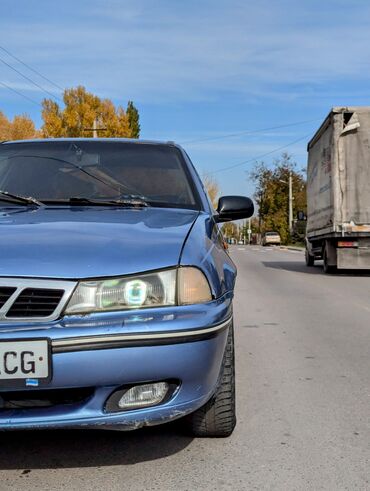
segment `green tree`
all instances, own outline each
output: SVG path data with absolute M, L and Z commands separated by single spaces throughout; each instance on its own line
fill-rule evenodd
M 259 231 L 259 222 L 258 217 L 253 217 L 249 220 L 251 221 L 247 220 L 245 221 L 242 230 L 242 234 L 245 239 L 248 239 L 248 235 L 249 223 L 250 223 L 251 234 L 257 234 Z
M 238 240 L 239 236 L 239 229 L 237 225 L 233 222 L 227 222 L 222 225 L 222 232 L 226 240 L 227 239 L 233 239 Z
M 129 127 L 131 131 L 131 137 L 134 138 L 139 138 L 140 134 L 139 113 L 137 109 L 134 105 L 132 101 L 129 101 L 128 103 L 126 112 L 128 120 Z
M 255 199 L 258 209 L 259 231 L 262 233 L 266 231 L 275 231 L 279 233 L 283 243 L 288 243 L 291 239 L 289 231 L 289 195 L 288 184 L 290 172 L 292 174 L 293 202 L 293 218 L 297 217 L 297 211 L 306 211 L 306 183 L 303 175 L 297 171 L 297 164 L 292 159 L 291 154 L 283 153 L 280 159 L 275 160 L 271 167 L 262 162 L 257 163 L 251 173 L 251 177 L 256 184 Z
M 42 113 L 43 121 L 42 132 L 45 137 L 76 137 L 93 136 L 94 123 L 96 125 L 98 136 L 111 137 L 131 137 L 132 133 L 129 123 L 128 115 L 121 106 L 115 107 L 112 101 L 108 99 L 101 99 L 97 96 L 91 93 L 87 92 L 83 85 L 78 87 L 65 90 L 63 95 L 64 107 L 62 110 L 58 104 L 49 99 L 44 99 Z

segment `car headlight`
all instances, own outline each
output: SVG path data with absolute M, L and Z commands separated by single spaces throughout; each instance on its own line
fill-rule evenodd
M 199 269 L 192 267 L 182 267 L 153 273 L 117 278 L 79 282 L 65 310 L 65 314 L 80 314 L 104 311 L 125 310 L 129 309 L 193 304 L 207 302 L 212 299 L 211 291 L 207 279 Z

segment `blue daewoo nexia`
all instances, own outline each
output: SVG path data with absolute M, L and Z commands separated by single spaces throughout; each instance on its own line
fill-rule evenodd
M 235 427 L 234 357 L 232 303 L 236 269 L 226 251 L 218 223 L 252 216 L 253 204 L 249 198 L 230 196 L 220 198 L 217 213 L 210 204 L 197 173 L 185 152 L 176 144 L 114 139 L 60 139 L 0 143 L 0 429 L 29 429 L 75 427 L 130 429 L 167 422 L 181 417 L 194 436 L 229 436 Z

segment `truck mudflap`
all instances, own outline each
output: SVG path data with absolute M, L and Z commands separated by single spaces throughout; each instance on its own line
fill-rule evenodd
M 370 269 L 370 247 L 362 247 L 358 248 L 337 248 L 337 269 L 352 269 L 365 270 Z

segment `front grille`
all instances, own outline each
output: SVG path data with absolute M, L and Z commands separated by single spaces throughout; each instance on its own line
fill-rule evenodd
M 53 313 L 59 304 L 64 294 L 64 290 L 56 289 L 25 288 L 16 299 L 6 314 L 6 318 L 22 318 L 43 317 L 47 317 L 53 314 Z
M 0 287 L 0 309 L 2 308 L 7 301 L 16 290 L 16 288 L 10 287 Z
M 62 315 L 63 309 L 75 288 L 78 282 L 74 281 L 52 279 L 32 278 L 0 277 L 0 324 L 24 321 L 33 322 L 49 322 L 57 319 Z

